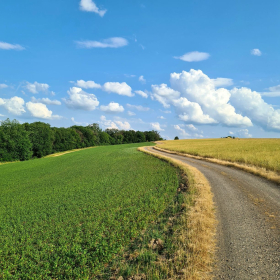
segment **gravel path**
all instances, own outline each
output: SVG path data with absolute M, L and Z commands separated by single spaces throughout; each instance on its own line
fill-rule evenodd
M 219 223 L 217 229 L 217 238 L 218 242 L 217 257 L 217 263 L 214 272 L 214 279 L 237 279 L 241 280 L 250 279 L 268 279 L 275 280 L 280 279 L 280 187 L 275 184 L 264 179 L 236 169 L 204 161 L 166 153 L 158 151 L 152 148 L 147 148 L 149 151 L 161 154 L 176 159 L 180 160 L 196 168 L 202 172 L 208 180 L 214 194 L 214 200 L 216 207 L 216 215 Z

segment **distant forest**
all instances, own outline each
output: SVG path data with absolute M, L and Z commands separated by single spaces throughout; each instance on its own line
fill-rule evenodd
M 27 123 L 20 124 L 17 120 L 12 120 L 8 119 L 1 122 L 0 129 L 0 162 L 15 161 L 22 161 L 34 158 L 40 158 L 53 153 L 75 149 L 103 145 L 111 145 L 133 143 L 162 140 L 161 136 L 158 132 L 153 130 L 144 132 L 131 130 L 127 131 L 115 129 L 110 129 L 102 130 L 97 123 L 86 126 L 72 126 L 68 128 L 63 128 L 51 127 L 49 124 L 41 122 Z

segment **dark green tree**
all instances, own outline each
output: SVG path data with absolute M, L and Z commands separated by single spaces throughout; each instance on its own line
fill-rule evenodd
M 28 123 L 24 123 L 23 125 L 25 129 L 28 133 L 30 141 L 33 145 L 32 149 L 33 151 L 33 157 L 37 157 L 40 158 L 47 155 L 52 153 L 52 148 L 54 139 L 54 135 L 52 130 L 51 129 L 50 125 L 42 122 L 35 122 L 30 124 Z
M 32 150 L 32 144 L 29 139 L 28 134 L 25 130 L 23 125 L 22 125 L 16 120 L 11 121 L 10 119 L 6 119 L 6 120 L 1 122 L 0 129 L 0 161 L 10 161 L 21 160 L 19 161 L 27 160 L 31 158 L 33 153 Z

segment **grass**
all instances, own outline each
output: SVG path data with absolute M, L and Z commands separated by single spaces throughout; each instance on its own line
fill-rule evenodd
M 147 228 L 138 239 L 134 240 L 128 250 L 125 250 L 122 255 L 118 256 L 108 270 L 108 273 L 103 275 L 100 279 L 124 279 L 118 276 L 136 275 L 128 279 L 152 279 L 156 280 L 165 279 L 213 279 L 211 274 L 214 258 L 215 246 L 216 242 L 215 238 L 216 222 L 214 214 L 213 199 L 209 183 L 201 173 L 196 169 L 182 162 L 138 148 L 139 150 L 157 157 L 170 163 L 180 170 L 181 176 L 180 186 L 177 190 L 177 194 L 174 199 L 165 212 L 161 214 L 156 222 Z M 112 269 L 116 274 L 110 278 Z
M 184 202 L 182 206 L 185 208 L 178 220 L 179 226 L 177 231 L 173 238 L 173 243 L 175 248 L 174 261 L 170 269 L 173 273 L 169 279 L 181 279 L 196 280 L 203 279 L 205 280 L 213 278 L 212 271 L 215 259 L 216 243 L 216 227 L 217 221 L 215 215 L 213 197 L 211 190 L 210 184 L 201 172 L 195 168 L 185 163 L 159 154 L 155 154 L 150 151 L 151 154 L 170 163 L 181 170 L 183 173 L 183 177 L 188 183 L 188 191 L 183 193 L 184 195 Z M 184 187 L 181 183 L 179 190 L 183 188 Z M 143 148 L 138 149 L 143 150 Z
M 250 165 L 275 172 L 280 173 L 280 139 L 203 139 L 197 140 L 185 140 L 167 141 L 161 142 L 160 148 L 166 149 L 177 152 L 208 158 L 213 158 L 241 164 Z
M 180 174 L 180 184 L 174 197 L 173 201 L 159 217 L 157 220 L 150 224 L 142 234 L 135 239 L 104 269 L 103 273 L 99 274 L 97 279 L 124 280 L 141 280 L 186 279 L 184 280 L 212 279 L 212 272 L 216 242 L 215 238 L 216 222 L 214 213 L 213 198 L 209 183 L 205 178 L 198 170 L 179 161 L 138 148 L 139 150 L 152 155 L 170 163 L 175 166 Z
M 173 208 L 174 202 L 177 198 L 177 191 L 179 180 L 176 169 L 167 163 L 139 152 L 135 149 L 142 144 L 125 145 L 100 147 L 78 151 L 60 156 L 1 165 L 0 206 L 0 279 L 95 279 L 112 261 L 129 247 L 132 241 L 136 239 L 166 212 Z M 142 254 L 141 258 L 144 263 L 148 260 L 154 260 L 154 255 Z M 161 237 L 153 234 L 153 238 Z

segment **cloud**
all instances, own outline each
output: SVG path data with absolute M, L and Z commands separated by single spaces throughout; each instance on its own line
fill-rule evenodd
M 122 112 L 124 111 L 124 107 L 119 104 L 120 103 L 111 102 L 106 106 L 100 106 L 101 111 L 104 111 L 110 113 L 115 113 Z
M 94 48 L 119 48 L 128 45 L 128 41 L 124 38 L 120 37 L 114 37 L 106 39 L 105 39 L 101 41 L 76 41 L 76 44 L 81 48 L 89 48 L 87 49 Z
M 110 120 L 107 120 L 105 116 L 101 116 L 100 118 L 101 122 L 100 123 L 104 126 L 109 129 L 115 129 L 126 130 L 130 130 L 131 128 L 130 124 L 126 121 L 122 121 L 124 122 L 118 120 L 114 121 Z
M 195 52 L 190 52 L 183 55 L 179 57 L 174 57 L 175 59 L 179 59 L 188 62 L 194 62 L 206 60 L 210 57 L 210 54 L 203 52 L 193 51 Z
M 78 80 L 76 84 L 78 87 L 86 89 L 99 88 L 101 88 L 101 85 L 94 82 L 95 81 L 90 81 Z
M 139 78 L 139 81 L 144 84 L 146 84 L 146 78 L 145 80 L 143 75 L 142 74 Z
M 7 88 L 9 86 L 5 84 L 0 84 L 0 89 Z
M 117 125 L 119 128 L 119 129 L 124 130 L 130 130 L 131 128 L 130 124 L 126 121 L 124 122 L 119 121 L 115 121 Z
M 243 112 L 251 118 L 253 122 L 261 126 L 266 130 L 271 131 L 280 131 L 280 110 L 275 110 L 272 106 L 268 104 L 262 99 L 261 94 L 248 88 L 243 87 L 241 88 L 235 88 L 230 91 L 231 95 L 230 102 L 239 111 Z
M 264 96 L 275 97 L 279 97 L 280 95 L 280 85 L 277 86 L 269 87 L 269 92 L 263 92 L 260 94 Z
M 215 87 L 223 87 L 223 86 L 225 87 L 233 85 L 233 81 L 232 79 L 224 78 L 218 78 L 216 79 L 212 79 L 213 83 Z
M 132 78 L 136 77 L 136 75 L 130 74 L 124 74 L 124 76 L 128 78 Z
M 173 113 L 171 111 L 167 110 L 162 110 L 160 109 L 161 112 L 168 114 Z
M 113 121 L 109 120 L 107 120 L 105 116 L 101 116 L 100 118 L 101 122 L 102 125 L 109 129 L 119 129 L 117 125 Z
M 9 99 L 4 99 L 0 98 L 0 106 L 3 106 L 8 112 L 13 114 L 16 115 L 21 115 L 25 112 L 24 105 L 25 103 L 23 99 L 19 97 L 15 96 Z
M 26 105 L 27 108 L 33 117 L 45 119 L 59 119 L 62 117 L 57 115 L 52 115 L 52 111 L 48 109 L 46 105 L 42 103 L 39 103 L 27 102 Z
M 198 129 L 192 124 L 188 124 L 190 125 L 185 125 L 186 128 L 193 131 L 197 131 Z
M 262 54 L 262 52 L 258 49 L 252 49 L 251 52 L 251 54 L 257 56 L 261 56 Z
M 250 135 L 248 129 L 242 129 L 238 131 L 237 131 L 236 135 L 241 138 L 252 138 L 252 137 L 251 133 Z
M 167 119 L 165 117 L 161 116 L 158 118 L 163 119 Z
M 149 111 L 150 109 L 151 108 L 140 106 L 142 105 L 135 105 L 127 104 L 127 107 L 133 109 L 135 109 L 139 111 Z
M 104 84 L 102 89 L 107 92 L 112 93 L 117 93 L 117 94 L 131 97 L 135 95 L 131 93 L 133 92 L 132 91 L 131 87 L 124 82 L 121 83 L 117 82 L 108 82 Z
M 96 108 L 99 104 L 99 102 L 94 94 L 90 94 L 85 92 L 80 88 L 76 87 L 72 87 L 67 93 L 68 93 L 69 97 L 68 99 L 63 99 L 66 104 L 69 108 L 78 109 L 89 111 L 95 110 Z
M 230 101 L 231 94 L 230 91 L 224 88 L 218 88 L 216 84 L 229 84 L 229 81 L 221 78 L 215 79 L 211 79 L 200 70 L 194 70 L 192 69 L 188 72 L 184 71 L 181 73 L 172 73 L 170 78 L 171 88 L 179 92 L 182 97 L 179 99 L 171 100 L 165 99 L 165 102 L 173 104 L 180 119 L 189 122 L 212 124 L 219 123 L 228 126 L 252 126 L 251 120 L 247 117 L 237 113 L 232 105 Z
M 181 135 L 188 136 L 190 136 L 187 132 L 178 125 L 174 125 L 174 128 L 179 131 Z
M 108 10 L 102 9 L 104 10 L 99 9 L 96 5 L 92 0 L 81 0 L 80 5 L 80 10 L 88 12 L 92 12 L 96 13 L 102 17 L 104 16 L 107 11 Z
M 36 82 L 32 83 L 34 84 L 27 82 L 25 88 L 30 92 L 34 94 L 36 94 L 40 92 L 45 92 L 49 89 L 49 85 L 47 84 L 45 84 Z
M 150 125 L 152 128 L 153 129 L 157 131 L 163 131 L 165 130 L 161 128 L 159 123 L 157 122 L 153 122 L 155 123 L 150 123 Z
M 5 50 L 24 50 L 26 49 L 22 46 L 18 44 L 10 44 L 5 42 L 1 42 L 0 40 L 0 49 Z
M 140 90 L 136 90 L 138 91 L 135 91 L 135 93 L 145 98 L 148 98 L 148 94 Z
M 176 91 L 171 88 L 167 87 L 167 85 L 166 84 L 162 84 L 160 85 L 152 85 L 152 93 L 151 98 L 154 100 L 156 100 L 162 104 L 165 108 L 169 108 L 170 106 L 171 101 L 178 98 L 180 96 L 180 92 Z
M 131 111 L 130 111 L 128 111 L 128 115 L 131 116 L 137 115 L 133 112 Z
M 192 102 L 190 102 L 187 98 L 181 97 L 173 102 L 174 105 L 176 109 L 179 119 L 186 122 L 194 122 L 200 124 L 214 124 L 218 122 L 207 114 L 204 114 L 201 107 L 198 103 Z
M 32 102 L 35 103 L 42 103 L 48 105 L 61 105 L 61 102 L 57 100 L 50 100 L 49 98 L 45 98 L 37 99 L 36 98 L 32 96 L 31 99 Z
M 74 117 L 71 117 L 71 121 L 75 124 L 78 125 L 82 125 L 82 122 L 79 122 L 75 121 Z

